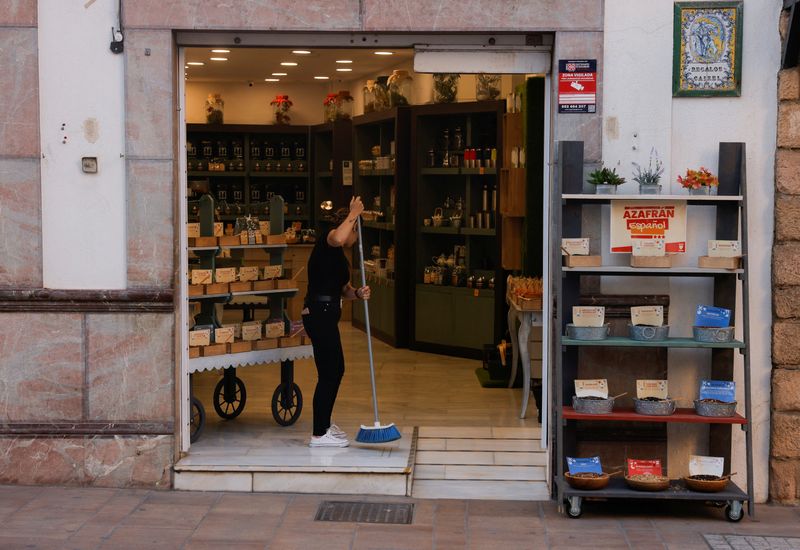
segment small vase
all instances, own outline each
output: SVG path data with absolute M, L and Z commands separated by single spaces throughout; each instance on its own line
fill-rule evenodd
M 605 195 L 616 194 L 617 192 L 617 186 L 609 184 L 595 184 L 596 194 L 601 194 Z
M 639 184 L 639 194 L 646 195 L 659 195 L 661 192 L 661 184 Z
M 712 188 L 709 186 L 702 186 L 698 188 L 693 188 L 689 189 L 689 193 L 692 195 L 709 195 L 713 194 L 711 192 Z

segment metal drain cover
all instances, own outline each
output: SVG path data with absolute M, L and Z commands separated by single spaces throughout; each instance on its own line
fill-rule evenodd
M 314 521 L 351 522 L 364 523 L 399 524 L 412 524 L 414 503 L 389 503 L 354 501 L 322 501 L 319 506 Z

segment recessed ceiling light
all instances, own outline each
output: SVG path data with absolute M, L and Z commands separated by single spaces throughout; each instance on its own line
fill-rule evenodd
M 187 62 L 187 65 L 194 66 L 202 66 L 205 64 L 202 62 Z
M 288 73 L 282 72 L 274 72 L 270 74 L 273 76 L 287 76 Z
M 278 78 L 265 78 L 264 80 L 267 82 L 278 82 L 281 80 Z
M 350 64 L 354 62 L 351 60 L 346 59 L 342 59 L 340 60 L 336 60 L 336 63 L 341 64 Z
M 311 51 L 305 50 L 293 50 L 292 53 L 300 55 L 306 55 L 311 54 Z
M 321 80 L 327 80 L 330 78 L 327 76 L 314 76 L 314 79 Z
M 352 69 L 350 68 L 337 68 L 336 71 L 339 72 L 352 72 Z
M 296 66 L 299 64 L 295 62 L 281 62 L 280 65 L 283 66 Z
M 188 69 L 189 67 L 188 63 L 187 65 L 184 66 L 185 69 Z
M 375 51 L 374 54 L 377 55 L 382 55 L 386 56 L 393 55 L 393 52 L 389 51 Z
M 221 57 L 211 57 L 210 60 L 213 61 L 227 61 L 228 59 L 229 58 Z
M 214 53 L 230 53 L 230 50 L 226 49 L 212 49 L 211 52 Z

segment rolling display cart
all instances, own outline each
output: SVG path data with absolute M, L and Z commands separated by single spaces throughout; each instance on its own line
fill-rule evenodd
M 296 422 L 302 412 L 303 402 L 301 390 L 294 380 L 293 360 L 313 357 L 312 345 L 297 346 L 193 358 L 189 360 L 189 373 L 223 369 L 223 377 L 217 384 L 213 393 L 214 409 L 219 416 L 226 419 L 236 418 L 244 410 L 247 394 L 243 381 L 236 376 L 236 368 L 248 366 L 281 363 L 281 379 L 272 396 L 271 407 L 273 417 L 278 424 L 288 426 Z M 234 297 L 269 296 L 270 317 L 283 319 L 288 333 L 289 321 L 285 314 L 286 299 L 298 293 L 296 288 L 215 294 L 207 294 L 188 297 L 189 301 L 201 302 L 200 312 L 195 318 L 197 325 L 223 326 L 217 314 L 217 304 L 228 304 Z M 269 250 L 270 265 L 280 265 L 287 244 L 258 244 L 206 247 L 189 247 L 189 251 L 199 257 L 199 268 L 215 270 L 217 259 L 223 249 L 230 249 L 232 253 L 246 249 L 262 249 Z M 213 234 L 214 214 L 214 201 L 209 194 L 200 198 L 200 235 L 207 236 Z M 191 394 L 191 442 L 196 441 L 201 435 L 205 422 L 205 411 L 201 401 Z M 276 195 L 269 201 L 272 214 L 270 221 L 270 234 L 283 234 L 283 199 Z M 253 320 L 252 308 L 245 308 L 244 321 Z
M 555 344 L 555 399 L 557 448 L 556 459 L 556 495 L 569 517 L 580 517 L 584 498 L 683 500 L 724 503 L 727 520 L 738 521 L 743 517 L 743 503 L 747 502 L 749 516 L 754 517 L 750 381 L 748 279 L 745 147 L 744 143 L 719 143 L 719 186 L 717 195 L 607 195 L 583 194 L 583 142 L 558 142 L 558 173 L 552 195 L 552 239 L 551 246 L 554 294 L 557 298 L 556 318 L 553 332 Z M 725 458 L 726 474 L 730 469 L 732 430 L 736 425 L 745 431 L 746 475 L 746 492 L 731 481 L 722 493 L 702 493 L 689 490 L 682 481 L 671 480 L 669 489 L 657 493 L 631 490 L 622 479 L 613 479 L 605 489 L 590 491 L 572 489 L 565 481 L 566 456 L 577 456 L 579 422 L 705 423 L 709 425 L 708 451 L 711 455 Z M 733 380 L 735 355 L 737 351 L 743 356 L 744 416 L 722 417 L 698 416 L 693 409 L 679 409 L 672 416 L 644 416 L 622 408 L 605 415 L 578 414 L 570 405 L 578 372 L 579 352 L 582 346 L 693 348 L 711 350 L 711 379 Z M 645 203 L 649 200 L 686 200 L 688 204 L 710 209 L 715 206 L 716 224 L 715 240 L 741 240 L 742 266 L 738 269 L 715 269 L 695 267 L 657 268 L 636 268 L 623 266 L 579 267 L 562 267 L 560 253 L 561 238 L 581 238 L 582 206 L 604 204 L 622 199 L 634 199 Z M 580 303 L 580 277 L 591 275 L 693 277 L 713 278 L 714 305 L 735 311 L 739 289 L 743 309 L 741 319 L 743 340 L 724 343 L 702 343 L 689 338 L 669 338 L 664 341 L 643 342 L 615 336 L 598 342 L 571 339 L 564 336 L 571 308 Z

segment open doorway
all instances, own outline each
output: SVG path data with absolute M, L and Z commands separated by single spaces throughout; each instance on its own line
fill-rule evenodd
M 523 409 L 527 387 L 512 387 L 510 360 L 483 362 L 484 345 L 493 351 L 501 340 L 509 340 L 505 275 L 523 273 L 522 248 L 528 234 L 501 215 L 501 196 L 510 177 L 525 179 L 524 171 L 512 175 L 508 168 L 535 170 L 545 180 L 546 138 L 533 166 L 526 159 L 526 133 L 547 134 L 546 77 L 532 75 L 447 73 L 440 76 L 415 71 L 414 49 L 243 48 L 206 46 L 181 49 L 187 199 L 185 239 L 214 237 L 214 244 L 194 240 L 186 250 L 186 329 L 233 328 L 233 343 L 186 342 L 186 419 L 191 419 L 190 396 L 203 407 L 203 428 L 176 467 L 176 487 L 215 489 L 200 473 L 211 472 L 246 490 L 312 490 L 497 498 L 549 498 L 549 460 L 536 409 L 545 407 L 539 394 Z M 307 446 L 316 373 L 298 323 L 307 281 L 305 268 L 314 241 L 331 228 L 324 202 L 343 207 L 352 195 L 362 196 L 369 212 L 364 218 L 366 269 L 373 296 L 370 303 L 381 419 L 400 425 L 404 438 L 389 447 L 361 446 L 312 452 Z M 334 410 L 334 421 L 351 434 L 372 419 L 363 311 L 344 307 L 341 330 L 347 371 Z M 546 379 L 541 327 L 532 327 L 527 345 L 529 369 L 518 369 L 519 378 Z M 230 245 L 247 228 L 262 233 L 262 244 Z M 192 272 L 210 270 L 213 288 L 201 295 Z M 247 326 L 259 325 L 261 345 L 243 338 Z M 242 280 L 241 267 L 258 268 L 256 280 Z M 284 325 L 273 349 L 268 325 Z M 329 474 L 325 482 L 297 477 L 301 474 Z M 539 80 L 540 95 L 530 96 L 530 79 Z M 252 359 L 268 351 L 271 363 Z M 377 473 L 396 475 L 375 482 Z M 532 105 L 538 115 L 525 118 Z M 532 119 L 541 127 L 526 128 Z

